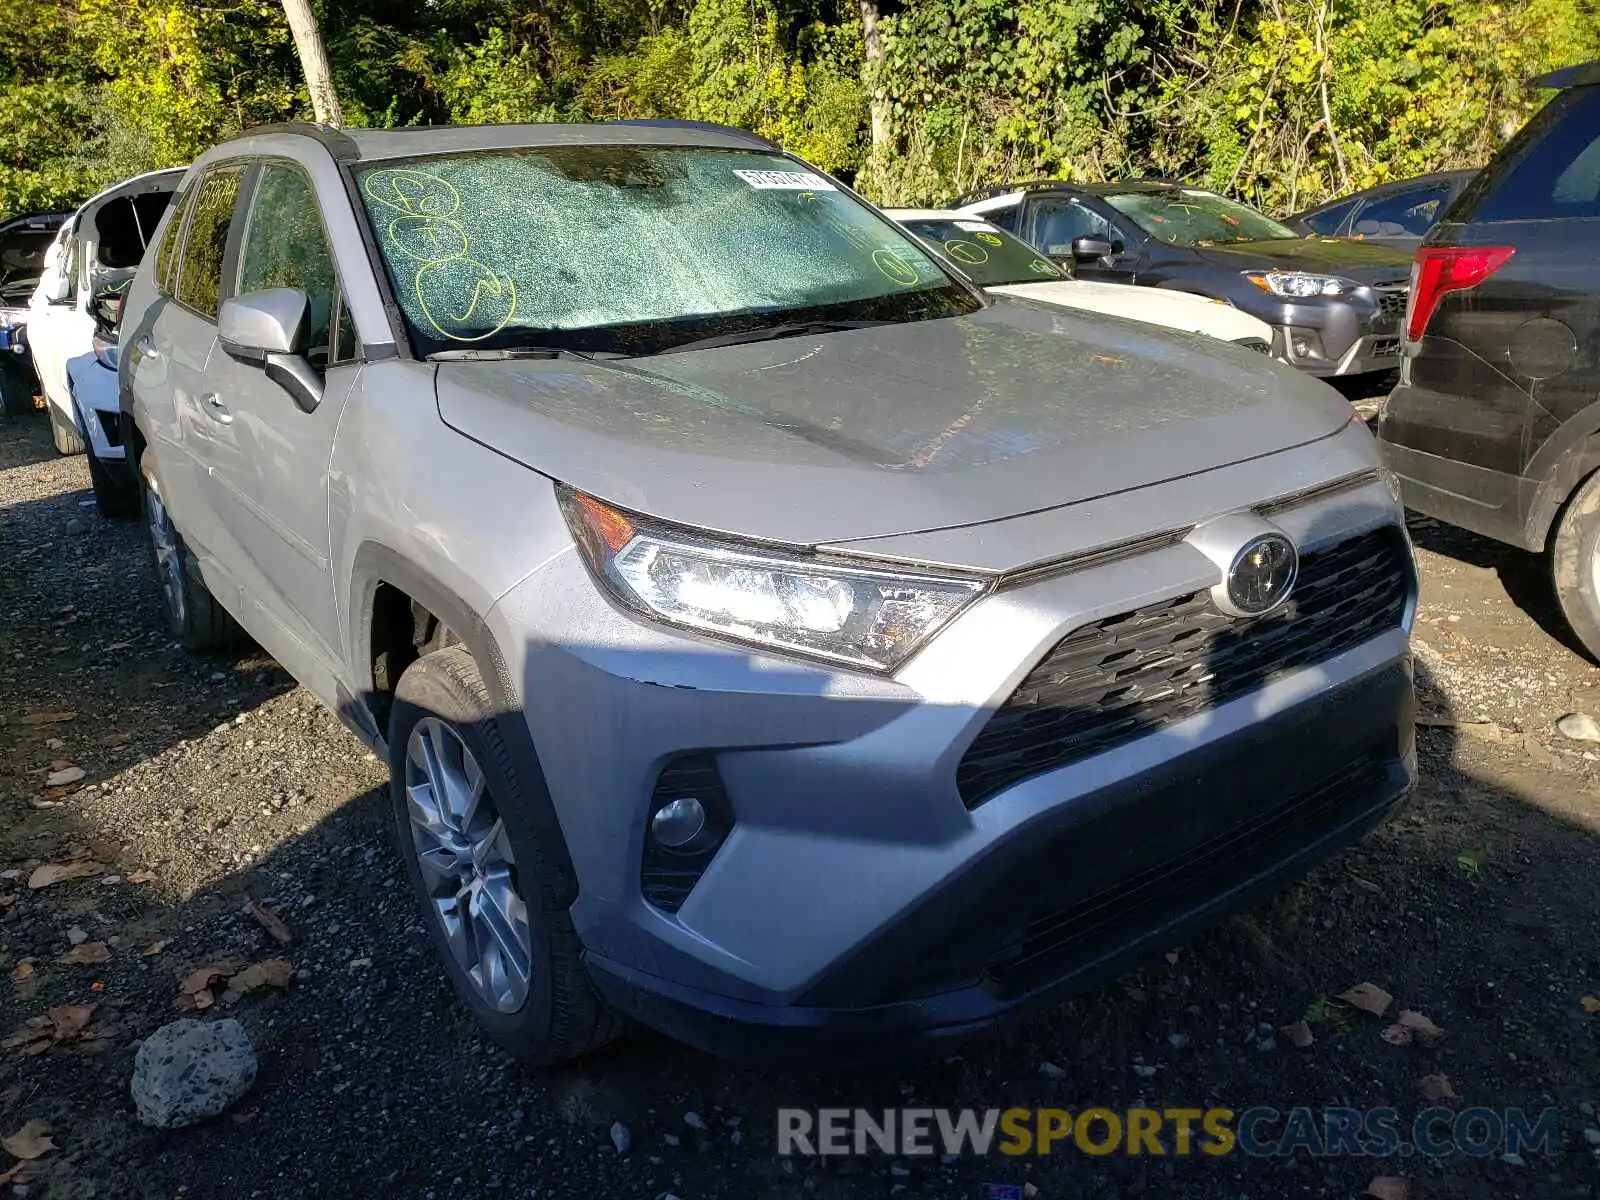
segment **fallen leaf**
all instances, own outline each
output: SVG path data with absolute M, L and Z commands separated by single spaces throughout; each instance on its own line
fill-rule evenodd
M 1300 1020 L 1280 1027 L 1280 1031 L 1296 1048 L 1307 1048 L 1315 1043 L 1315 1037 L 1308 1023 L 1304 1020 Z
M 1417 1036 L 1424 1039 L 1430 1039 L 1435 1038 L 1443 1034 L 1444 1030 L 1439 1027 L 1429 1018 L 1422 1013 L 1411 1010 L 1403 1010 L 1398 1014 L 1397 1021 L 1398 1025 L 1410 1030 Z
M 17 964 L 10 973 L 10 979 L 15 984 L 21 984 L 34 976 L 35 968 L 32 962 L 24 961 Z
M 158 954 L 165 948 L 168 943 L 167 939 L 159 939 L 141 951 L 141 956 L 148 957 Z
M 1592 995 L 1587 995 L 1581 998 L 1580 1005 L 1583 1011 L 1587 1013 L 1600 1013 L 1600 998 Z
M 37 726 L 62 723 L 74 720 L 77 714 L 73 712 L 39 712 L 26 714 L 20 718 L 20 724 L 27 726 Z
M 1391 1024 L 1385 1028 L 1380 1036 L 1387 1043 L 1398 1046 L 1411 1045 L 1416 1035 L 1413 1030 L 1400 1024 Z
M 1421 1093 L 1426 1100 L 1433 1102 L 1445 1099 L 1459 1099 L 1458 1095 L 1454 1091 L 1450 1081 L 1446 1075 L 1439 1073 L 1425 1076 L 1420 1079 L 1419 1086 Z
M 1408 1181 L 1404 1177 L 1383 1176 L 1375 1177 L 1369 1182 L 1365 1194 L 1378 1200 L 1407 1200 L 1409 1189 Z
M 224 1001 L 231 1004 L 244 994 L 264 986 L 269 986 L 280 989 L 287 989 L 293 976 L 293 965 L 284 959 L 273 959 L 250 965 L 232 977 L 223 996 Z
M 57 962 L 68 965 L 98 965 L 109 961 L 111 957 L 110 947 L 104 942 L 94 941 L 79 944 L 66 953 L 58 957 Z
M 19 898 L 18 893 L 5 893 L 0 895 L 0 909 L 7 908 L 16 903 Z
M 89 851 L 94 858 L 104 863 L 110 864 L 115 863 L 121 853 L 123 848 L 121 844 L 109 838 L 91 838 L 89 845 Z
M 50 1125 L 38 1119 L 27 1122 L 17 1133 L 0 1138 L 0 1145 L 15 1158 L 25 1161 L 35 1160 L 57 1149 L 50 1136 Z
M 57 863 L 47 863 L 40 866 L 29 876 L 28 887 L 32 890 L 38 890 L 61 882 L 101 874 L 103 869 L 100 864 L 85 860 Z
M 1110 355 L 1096 354 L 1091 356 L 1095 362 L 1111 365 L 1117 365 L 1122 364 L 1125 360 L 1121 357 Z
M 212 991 L 208 988 L 203 988 L 193 993 L 183 993 L 177 998 L 176 1005 L 179 1010 L 187 1012 L 202 1011 L 213 1006 L 215 999 Z
M 133 884 L 143 884 L 153 882 L 157 877 L 154 872 L 142 869 L 132 873 L 126 877 L 126 882 Z
M 82 1005 L 64 1005 L 53 1007 L 47 1010 L 47 1015 L 53 1027 L 55 1039 L 59 1041 L 67 1040 L 78 1034 L 86 1027 L 97 1007 L 94 1003 Z
M 1392 1002 L 1392 995 L 1376 985 L 1369 982 L 1363 982 L 1340 994 L 1337 998 L 1355 1007 L 1378 1017 L 1382 1017 Z
M 292 939 L 289 929 L 283 921 L 274 911 L 262 904 L 252 900 L 249 905 L 251 913 L 273 939 L 281 944 L 288 944 Z
M 17 1181 L 21 1173 L 27 1165 L 24 1161 L 18 1161 L 10 1168 L 4 1172 L 0 1172 L 0 1185 L 8 1185 Z
M 224 960 L 195 969 L 185 976 L 180 983 L 180 992 L 187 995 L 193 995 L 209 988 L 212 983 L 226 979 L 238 971 L 239 965 L 235 962 Z
M 71 766 L 51 773 L 46 778 L 45 783 L 46 787 L 64 787 L 80 781 L 86 777 L 87 773 L 82 767 Z

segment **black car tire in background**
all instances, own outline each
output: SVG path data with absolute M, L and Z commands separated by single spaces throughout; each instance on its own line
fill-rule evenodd
M 106 519 L 129 519 L 141 515 L 141 498 L 138 489 L 130 486 L 98 457 L 87 432 L 85 416 L 74 400 L 74 413 L 80 437 L 84 443 L 86 460 L 97 510 Z
M 528 819 L 522 790 L 490 693 L 470 652 L 459 644 L 425 654 L 405 669 L 396 690 L 388 735 L 390 790 L 398 848 L 422 910 L 424 927 L 454 990 L 486 1034 L 515 1058 L 532 1065 L 552 1065 L 575 1059 L 612 1041 L 623 1025 L 599 997 L 582 962 L 583 946 L 560 897 L 572 892 L 572 881 L 561 877 L 565 855 L 543 846 L 535 823 Z M 435 896 L 419 860 L 407 785 L 411 737 L 421 723 L 429 719 L 444 735 L 456 737 L 480 769 L 484 796 L 497 815 L 510 846 L 515 889 L 525 903 L 531 966 L 526 995 L 512 1012 L 491 1005 L 458 961 L 435 905 Z
M 1559 514 L 1550 542 L 1550 570 L 1557 601 L 1570 628 L 1591 657 L 1600 662 L 1600 593 L 1597 589 L 1597 571 L 1600 567 L 1600 472 L 1590 476 L 1577 490 Z

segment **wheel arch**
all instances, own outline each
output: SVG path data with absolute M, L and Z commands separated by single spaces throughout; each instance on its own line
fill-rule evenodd
M 1572 495 L 1600 466 L 1600 401 L 1595 401 L 1570 418 L 1540 446 L 1530 459 L 1522 477 L 1524 493 L 1524 543 L 1529 549 L 1540 550 L 1548 547 L 1558 515 Z
M 569 906 L 576 897 L 576 876 L 522 704 L 521 690 L 484 617 L 453 590 L 385 544 L 368 541 L 355 554 L 350 600 L 350 657 L 360 694 L 348 703 L 355 711 L 344 714 L 347 720 L 361 723 L 380 746 L 386 746 L 388 705 L 375 672 L 374 638 L 384 634 L 381 622 L 394 619 L 395 593 L 430 614 L 468 650 L 478 667 L 495 708 L 495 719 L 512 760 L 543 843 L 560 855 L 560 878 L 574 881 L 561 903 Z M 397 672 L 386 682 L 391 691 L 401 672 Z

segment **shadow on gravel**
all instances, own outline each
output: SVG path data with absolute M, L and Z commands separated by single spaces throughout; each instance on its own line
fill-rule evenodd
M 382 785 L 351 786 L 327 815 L 187 890 L 165 879 L 155 891 L 82 878 L 37 891 L 0 881 L 0 969 L 31 956 L 40 966 L 28 986 L 1 984 L 0 1037 L 53 1005 L 95 1003 L 94 1041 L 64 1043 L 35 1058 L 0 1050 L 0 1133 L 30 1118 L 51 1121 L 62 1150 L 34 1167 L 29 1197 L 186 1197 L 190 1200 L 496 1197 L 559 1200 L 604 1196 L 800 1200 L 902 1195 L 978 1199 L 983 1183 L 1035 1184 L 1043 1197 L 1358 1196 L 1372 1175 L 1412 1175 L 1428 1196 L 1585 1196 L 1594 1176 L 1575 1125 L 1600 1073 L 1595 1023 L 1577 1005 L 1599 974 L 1594 822 L 1550 773 L 1483 756 L 1445 727 L 1421 731 L 1422 789 L 1402 815 L 1267 901 L 1112 984 L 912 1066 L 851 1075 L 773 1074 L 736 1068 L 643 1032 L 578 1065 L 541 1073 L 518 1067 L 478 1035 L 435 962 L 393 843 L 389 801 Z M 200 839 L 184 795 L 272 807 L 294 723 L 356 765 L 366 751 L 311 710 L 277 669 L 255 658 L 197 662 L 166 646 L 152 585 L 122 574 L 145 566 L 137 529 L 98 522 L 74 544 L 52 529 L 80 493 L 4 508 L 0 561 L 23 563 L 0 587 L 0 712 L 75 711 L 73 749 L 90 724 L 129 738 L 96 754 L 95 792 L 62 795 L 63 808 L 36 809 L 51 729 L 10 721 L 0 733 L 10 767 L 0 786 L 0 868 L 20 869 L 135 832 L 117 824 L 123 812 L 167 814 L 165 826 L 138 831 L 142 846 Z M 1048 1158 L 779 1159 L 775 1152 L 778 1107 L 1152 1107 L 1394 1105 L 1406 1123 L 1424 1107 L 1421 1078 L 1443 1073 L 1466 1105 L 1562 1108 L 1568 1157 L 1513 1166 L 1494 1158 L 1402 1159 L 1088 1156 L 1064 1145 Z M 287 956 L 298 970 L 287 993 L 260 992 L 216 1009 L 246 1024 L 262 1063 L 254 1090 L 227 1116 L 169 1135 L 137 1126 L 126 1095 L 135 1040 L 175 1017 L 179 978 L 199 965 Z M 1380 1022 L 1329 998 L 1367 979 L 1446 1029 L 1435 1045 L 1389 1045 Z M 71 926 L 119 941 L 108 964 L 92 968 L 56 965 Z M 241 907 L 248 896 L 274 908 L 293 938 L 282 947 Z M 238 714 L 291 707 L 278 725 L 215 733 Z M 1296 1050 L 1279 1028 L 1306 1018 L 1317 1041 Z M 229 749 L 184 757 L 208 730 Z M 612 1148 L 615 1122 L 631 1133 L 627 1156 Z M 1019 907 L 1042 885 L 1016 881 Z
M 1541 554 L 1531 553 L 1425 517 L 1412 516 L 1408 523 L 1413 540 L 1418 547 L 1456 560 L 1468 566 L 1494 573 L 1511 601 L 1553 639 L 1588 662 L 1589 656 L 1571 632 L 1554 598 L 1547 559 Z

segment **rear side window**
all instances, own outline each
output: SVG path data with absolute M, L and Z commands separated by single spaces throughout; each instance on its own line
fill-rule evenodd
M 1422 236 L 1432 227 L 1449 193 L 1448 184 L 1433 187 L 1414 189 L 1398 192 L 1370 203 L 1360 211 L 1351 231 L 1357 237 L 1379 237 Z
M 1600 87 L 1574 88 L 1556 95 L 1528 124 L 1490 169 L 1480 173 L 1451 214 L 1458 219 L 1486 222 L 1541 219 L 1600 218 Z
M 157 251 L 156 266 L 157 287 L 165 294 L 171 295 L 175 292 L 180 243 L 190 192 L 177 195 L 173 202 L 173 212 Z
M 245 168 L 242 164 L 215 169 L 202 180 L 197 194 L 184 243 L 176 294 L 178 300 L 201 315 L 215 319 L 220 305 L 222 271 L 233 214 Z
M 1303 218 L 1304 224 L 1320 236 L 1333 236 L 1353 209 L 1357 201 L 1350 200 L 1309 215 Z

